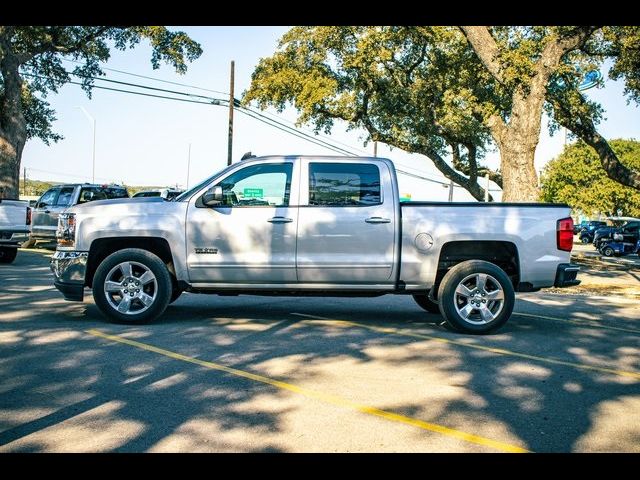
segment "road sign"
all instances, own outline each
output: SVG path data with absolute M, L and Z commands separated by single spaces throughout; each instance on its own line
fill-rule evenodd
M 244 198 L 263 198 L 264 194 L 263 193 L 263 189 L 261 188 L 244 188 L 243 193 Z

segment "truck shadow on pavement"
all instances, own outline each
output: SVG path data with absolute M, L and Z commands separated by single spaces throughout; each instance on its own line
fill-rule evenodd
M 621 302 L 575 296 L 527 294 L 518 297 L 515 316 L 497 333 L 481 337 L 461 335 L 442 329 L 439 316 L 425 313 L 408 297 L 386 297 L 362 299 L 200 296 L 185 294 L 154 324 L 137 326 L 108 324 L 87 296 L 84 304 L 65 302 L 53 287 L 45 254 L 21 250 L 15 264 L 0 267 L 0 410 L 0 452 L 65 451 L 327 451 L 355 449 L 340 439 L 357 438 L 356 448 L 365 451 L 494 451 L 406 425 L 406 439 L 389 436 L 387 445 L 365 442 L 376 433 L 361 430 L 364 413 L 352 412 L 353 425 L 333 419 L 327 406 L 281 389 L 90 335 L 87 330 L 96 329 L 172 352 L 321 391 L 330 391 L 384 410 L 539 451 L 640 451 L 640 347 L 639 302 Z M 311 409 L 326 417 L 322 429 L 306 428 L 302 413 Z

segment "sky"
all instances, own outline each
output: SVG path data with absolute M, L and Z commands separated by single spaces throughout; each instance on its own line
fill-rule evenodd
M 129 185 L 178 186 L 183 188 L 196 183 L 227 165 L 228 107 L 194 104 L 95 89 L 90 100 L 78 85 L 66 85 L 57 93 L 47 97 L 58 118 L 53 128 L 65 138 L 48 146 L 37 139 L 30 140 L 25 147 L 21 163 L 30 179 L 66 182 L 90 182 L 92 178 L 92 156 L 93 138 L 92 123 L 79 106 L 96 120 L 95 163 L 95 182 L 113 182 Z M 201 57 L 189 65 L 187 73 L 179 76 L 168 64 L 155 71 L 150 64 L 151 48 L 145 43 L 125 52 L 115 50 L 105 67 L 145 76 L 218 91 L 214 93 L 176 85 L 169 85 L 110 71 L 105 78 L 228 99 L 230 61 L 235 60 L 235 97 L 239 98 L 250 85 L 251 75 L 260 58 L 270 56 L 275 50 L 279 39 L 290 27 L 229 27 L 169 27 L 173 30 L 183 30 L 204 48 Z M 233 162 L 238 161 L 244 153 L 250 151 L 255 155 L 302 154 L 336 154 L 328 150 L 263 124 L 236 111 L 234 118 Z M 640 138 L 640 109 L 632 103 L 628 105 L 623 95 L 623 84 L 606 79 L 604 87 L 586 92 L 589 97 L 601 103 L 606 113 L 598 130 L 607 138 Z M 378 156 L 389 158 L 403 171 L 449 183 L 428 158 L 378 144 Z M 401 196 L 410 195 L 412 200 L 447 201 L 448 186 L 398 174 Z M 535 161 L 537 171 L 561 152 L 564 144 L 564 135 L 562 131 L 550 138 L 545 118 Z M 347 145 L 349 150 L 362 155 L 373 155 L 373 144 L 363 145 L 366 134 L 363 130 L 347 132 L 344 123 L 334 126 L 330 139 Z M 455 187 L 453 201 L 474 200 L 463 188 Z M 290 108 L 281 113 L 270 111 L 285 121 L 295 122 L 296 112 Z M 498 151 L 488 153 L 485 163 L 494 169 L 500 164 Z M 97 85 L 129 89 L 118 85 L 96 82 Z M 74 63 L 62 62 L 70 71 Z M 499 192 L 491 192 L 499 200 Z

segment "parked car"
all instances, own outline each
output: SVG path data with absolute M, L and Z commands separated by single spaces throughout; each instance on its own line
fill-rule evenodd
M 589 221 L 588 220 L 584 220 L 574 225 L 574 234 L 579 234 L 579 232 L 589 224 Z
M 72 206 L 98 200 L 121 198 L 128 198 L 129 194 L 125 187 L 119 185 L 85 184 L 70 184 L 56 185 L 45 192 L 38 200 L 33 210 L 31 237 L 31 243 L 40 240 L 55 240 L 59 214 Z
M 139 191 L 132 196 L 132 198 L 147 197 L 161 197 L 170 202 L 185 191 L 180 189 L 174 189 L 166 188 L 164 189 L 156 189 Z
M 585 225 L 581 229 L 579 233 L 579 238 L 581 242 L 585 244 L 593 242 L 594 232 L 599 228 L 606 227 L 606 222 L 602 221 L 587 221 Z
M 91 287 L 97 307 L 111 320 L 133 324 L 155 320 L 183 291 L 225 295 L 299 295 L 346 296 L 412 295 L 417 304 L 426 311 L 441 314 L 449 327 L 465 333 L 483 334 L 500 328 L 511 316 L 517 291 L 533 292 L 545 287 L 567 287 L 581 283 L 576 278 L 579 267 L 569 263 L 574 235 L 570 209 L 566 204 L 400 202 L 395 166 L 389 159 L 364 157 L 272 156 L 238 161 L 200 183 L 170 203 L 160 199 L 109 201 L 73 207 L 59 217 L 57 250 L 52 258 L 53 283 L 68 300 L 83 301 L 85 287 Z
M 614 233 L 621 233 L 625 242 L 636 243 L 640 237 L 640 220 L 626 221 L 622 226 L 618 227 L 610 226 L 600 228 L 595 231 L 593 241 L 595 248 L 599 250 L 604 242 L 604 241 L 612 239 Z
M 0 194 L 0 263 L 10 263 L 14 261 L 19 247 L 28 240 L 31 220 L 31 209 L 28 205 L 28 201 L 23 201 L 8 199 L 3 199 Z

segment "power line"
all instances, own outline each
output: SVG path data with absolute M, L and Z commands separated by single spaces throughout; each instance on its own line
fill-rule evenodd
M 208 105 L 220 105 L 227 102 L 225 100 L 220 99 L 220 100 L 209 97 L 202 97 L 207 98 L 211 100 L 208 102 L 172 97 L 165 96 L 132 91 L 130 90 L 119 89 L 101 86 L 97 85 L 93 85 L 92 88 L 98 89 L 132 94 L 156 98 L 173 100 L 178 101 Z M 27 73 L 22 73 L 22 75 L 35 78 L 49 78 L 44 76 L 35 75 Z M 83 86 L 82 82 L 76 82 L 71 80 L 67 82 L 74 85 Z M 219 103 L 213 103 L 215 102 L 221 102 Z M 154 87 L 147 87 L 150 88 Z
M 340 147 L 331 144 L 321 139 L 315 138 L 310 135 L 283 124 L 277 121 L 260 114 L 260 113 L 241 106 L 237 110 L 257 120 L 303 139 L 334 151 L 338 153 L 354 156 L 358 156 L 355 153 Z M 278 128 L 275 124 L 281 125 Z
M 329 145 L 322 141 L 311 138 L 307 138 L 302 134 L 294 130 L 286 129 L 289 127 L 284 128 L 273 123 L 270 123 L 266 120 L 260 118 L 256 116 L 250 110 L 242 109 L 237 110 L 246 115 L 281 131 L 288 133 L 301 139 L 333 151 L 337 153 L 344 154 L 353 155 L 352 153 L 339 148 Z
M 133 73 L 111 68 L 105 67 L 99 67 L 103 70 L 111 71 L 135 77 L 147 79 L 158 82 L 163 83 L 175 85 L 182 86 L 199 90 L 204 91 L 221 94 L 227 96 L 229 95 L 229 92 L 225 92 L 201 87 L 178 82 L 171 81 L 160 79 L 153 77 Z M 72 63 L 81 64 L 85 63 L 79 61 L 63 58 L 63 60 Z
M 131 76 L 174 85 L 182 86 L 208 92 L 217 93 L 227 96 L 230 94 L 229 93 L 188 84 L 159 79 L 157 78 L 111 68 L 101 67 L 101 69 L 115 72 Z M 290 121 L 290 120 L 279 117 L 278 119 L 271 118 L 277 122 L 285 122 L 293 126 L 299 131 L 305 131 L 321 138 L 330 139 L 330 141 L 350 148 L 354 148 L 360 152 L 368 155 L 369 152 L 359 148 L 353 147 L 343 142 L 331 138 L 325 135 L 315 133 L 308 129 L 305 129 L 295 126 L 295 123 Z M 127 83 L 99 77 L 87 77 L 97 80 L 106 81 L 145 88 L 153 88 L 150 87 Z M 69 59 L 62 59 L 68 62 L 78 64 L 83 64 L 83 62 Z M 274 117 L 276 116 L 267 112 L 263 112 L 262 115 Z M 171 92 L 191 96 L 193 95 L 183 92 Z M 71 72 L 67 72 L 73 75 L 82 76 Z
M 177 95 L 200 98 L 208 101 L 200 101 L 159 95 L 94 85 L 93 88 L 148 97 L 208 105 L 228 105 L 228 100 L 183 92 L 159 88 L 97 77 L 79 75 L 72 72 L 66 72 L 72 75 L 83 78 L 90 78 L 94 80 L 109 82 L 137 88 L 147 89 Z M 234 100 L 234 104 L 240 112 L 265 124 L 301 139 L 338 153 L 354 156 L 359 156 L 352 151 L 336 146 L 321 138 L 318 134 L 311 135 L 295 127 L 291 127 L 278 120 L 250 108 L 242 106 Z M 448 182 L 437 180 L 403 170 L 396 167 L 396 171 L 401 174 L 438 184 L 448 186 Z M 32 74 L 24 73 L 22 75 L 38 78 L 48 78 Z M 72 84 L 82 86 L 81 82 L 68 81 Z M 131 75 L 158 80 L 153 78 L 132 74 Z M 186 85 L 168 81 L 164 83 L 173 83 L 184 86 Z M 331 139 L 332 142 L 346 144 Z M 455 187 L 465 188 L 455 183 Z M 489 190 L 493 192 L 502 190 Z M 362 149 L 356 149 L 365 153 Z
M 162 92 L 192 97 L 206 99 L 211 101 L 210 103 L 214 101 L 224 101 L 224 99 L 220 99 L 202 95 L 192 94 L 185 92 L 164 89 L 143 85 L 109 79 L 102 78 L 96 77 L 84 76 L 68 72 L 77 77 L 84 78 L 89 78 L 94 80 L 108 82 L 128 86 Z

